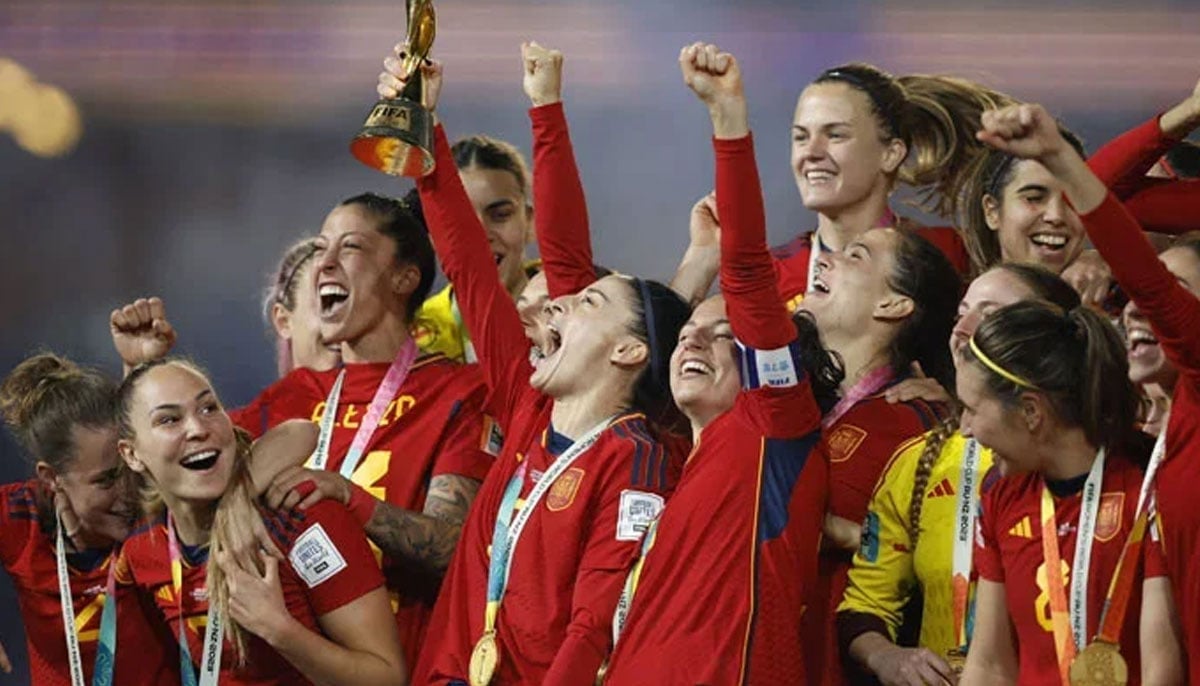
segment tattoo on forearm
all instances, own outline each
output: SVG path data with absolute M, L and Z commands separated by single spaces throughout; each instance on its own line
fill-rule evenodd
M 406 510 L 386 503 L 380 503 L 366 527 L 367 536 L 388 556 L 406 559 L 438 572 L 445 570 L 455 549 L 470 506 L 480 486 L 480 481 L 459 476 L 443 475 L 431 479 L 423 513 Z

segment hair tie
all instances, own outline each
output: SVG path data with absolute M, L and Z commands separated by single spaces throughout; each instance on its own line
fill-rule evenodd
M 1013 373 L 1007 370 L 987 356 L 977 344 L 974 335 L 969 340 L 969 347 L 979 361 L 984 364 L 987 368 L 1008 381 L 1018 386 L 1034 390 L 1041 390 L 1038 386 L 1020 376 Z

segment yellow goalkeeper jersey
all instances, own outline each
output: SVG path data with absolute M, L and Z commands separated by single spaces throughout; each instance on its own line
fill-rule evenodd
M 460 362 L 476 362 L 476 357 L 453 295 L 452 286 L 447 285 L 442 290 L 426 299 L 418 311 L 413 324 L 413 336 L 421 352 L 425 354 L 440 353 L 452 360 Z
M 932 467 L 923 495 L 924 499 L 919 520 L 920 534 L 914 550 L 909 528 L 910 512 L 917 468 L 929 434 L 918 438 L 901 450 L 885 470 L 876 487 L 863 530 L 863 545 L 854 557 L 847 588 L 838 612 L 851 612 L 874 616 L 880 619 L 894 641 L 903 619 L 903 611 L 915 591 L 920 590 L 924 599 L 919 644 L 940 655 L 957 646 L 954 622 L 952 580 L 954 531 L 961 474 L 967 440 L 956 431 L 944 444 Z M 981 449 L 975 485 L 977 497 L 993 461 L 991 450 Z

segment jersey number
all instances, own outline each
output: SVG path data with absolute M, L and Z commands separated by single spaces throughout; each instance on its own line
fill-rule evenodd
M 1053 632 L 1053 623 L 1050 609 L 1049 588 L 1047 581 L 1047 574 L 1046 563 L 1044 562 L 1036 570 L 1036 583 L 1041 592 L 1035 601 L 1035 612 L 1039 623 L 1046 632 Z M 1060 582 L 1063 587 L 1068 586 L 1070 574 L 1070 565 L 1064 560 L 1060 560 Z

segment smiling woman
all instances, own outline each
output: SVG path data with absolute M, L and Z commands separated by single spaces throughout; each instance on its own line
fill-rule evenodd
M 263 555 L 261 570 L 241 570 L 224 547 L 234 527 L 248 528 L 251 523 L 217 515 L 221 505 L 231 499 L 252 502 L 254 489 L 249 473 L 250 445 L 235 429 L 204 374 L 188 362 L 164 359 L 132 369 L 118 391 L 121 440 L 118 445 L 126 466 L 141 478 L 149 522 L 129 539 L 122 553 L 123 580 L 152 595 L 178 640 L 185 670 L 196 668 L 229 684 L 357 683 L 378 685 L 402 683 L 406 673 L 402 651 L 380 572 L 360 528 L 343 506 L 326 500 L 302 512 L 258 509 L 287 561 Z M 195 674 L 183 674 L 184 683 L 194 683 Z M 233 654 L 222 649 L 228 641 Z
M 422 203 L 444 270 L 456 289 L 505 438 L 502 452 L 484 484 L 444 584 L 426 648 L 415 672 L 418 683 L 465 682 L 575 684 L 593 681 L 610 637 L 611 620 L 626 565 L 647 525 L 657 515 L 677 476 L 648 428 L 647 416 L 669 406 L 665 359 L 687 315 L 687 305 L 664 285 L 626 276 L 608 275 L 576 294 L 555 298 L 545 319 L 534 324 L 541 353 L 532 357 L 519 313 L 501 284 L 494 250 L 466 192 L 442 127 L 435 134 L 436 171 L 418 182 Z M 441 84 L 441 65 L 434 62 L 423 69 L 427 108 L 435 107 Z
M 100 373 L 49 353 L 24 359 L 0 385 L 0 414 L 35 463 L 36 479 L 0 486 L 0 562 L 16 587 L 27 643 L 33 686 L 70 685 L 74 672 L 89 680 L 115 679 L 114 684 L 147 679 L 166 684 L 178 683 L 168 635 L 157 624 L 135 591 L 110 584 L 118 550 L 132 523 L 137 506 L 124 480 L 118 478 L 120 463 L 116 447 L 115 384 Z M 121 617 L 115 635 L 100 636 L 101 622 L 114 611 Z M 98 653 L 111 653 L 115 644 L 126 647 L 114 660 L 97 660 Z

